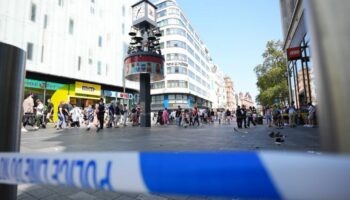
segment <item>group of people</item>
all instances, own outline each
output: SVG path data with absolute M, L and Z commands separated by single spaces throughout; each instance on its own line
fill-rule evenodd
M 298 110 L 295 105 L 295 104 L 294 100 L 287 108 L 287 106 L 283 107 L 276 105 L 271 106 L 267 105 L 265 109 L 265 117 L 267 121 L 268 126 L 272 128 L 272 124 L 278 128 L 282 128 L 286 125 L 287 125 L 292 128 L 295 128 L 297 124 L 297 120 L 301 123 L 305 123 L 305 127 L 315 127 L 316 121 L 316 108 L 312 103 L 308 103 L 305 112 L 307 114 L 306 119 L 301 119 L 303 118 L 297 119 L 302 116 L 297 114 L 303 111 L 302 110 Z
M 238 106 L 236 112 L 237 127 L 240 129 L 243 128 L 243 124 L 244 126 L 244 128 L 250 128 L 250 127 L 251 122 L 254 126 L 256 126 L 256 122 L 255 121 L 257 116 L 257 112 L 255 108 L 256 107 L 252 107 L 246 108 L 245 104 L 244 106 L 243 104 L 242 107 Z
M 33 94 L 28 94 L 23 102 L 22 132 L 27 132 L 26 126 L 32 126 L 35 130 L 41 128 L 46 128 L 47 123 L 50 122 L 55 123 L 55 127 L 57 130 L 70 127 L 86 127 L 88 131 L 92 128 L 96 128 L 97 133 L 105 127 L 109 128 L 113 127 L 117 128 L 127 125 L 127 121 L 130 120 L 133 126 L 138 126 L 140 123 L 140 108 L 135 106 L 132 109 L 130 113 L 127 106 L 128 105 L 113 101 L 106 106 L 102 97 L 98 103 L 94 105 L 89 105 L 83 108 L 71 104 L 69 100 L 65 102 L 61 101 L 56 111 L 58 119 L 56 124 L 53 119 L 54 113 L 54 106 L 49 98 L 46 105 L 39 99 L 34 101 Z

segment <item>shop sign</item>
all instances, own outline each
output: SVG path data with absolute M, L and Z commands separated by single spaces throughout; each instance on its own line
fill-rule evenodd
M 95 96 L 100 96 L 101 94 L 101 86 L 99 85 L 88 83 L 80 82 L 76 81 L 75 84 L 75 93 L 80 94 L 90 95 Z
M 125 99 L 129 99 L 129 94 L 127 93 L 122 93 L 118 92 L 117 94 L 117 98 Z
M 25 87 L 28 88 L 43 89 L 45 88 L 45 81 L 41 81 L 30 79 L 25 79 Z
M 188 67 L 188 64 L 185 62 L 167 62 L 166 65 L 169 66 L 183 66 Z
M 47 82 L 46 85 L 46 89 L 49 90 L 55 91 L 63 87 L 65 85 L 63 84 L 51 82 Z
M 134 57 L 129 57 L 125 59 L 125 74 L 127 79 L 133 81 L 138 81 L 139 79 L 139 75 L 143 73 L 148 73 L 151 75 L 151 79 L 152 81 L 156 81 L 163 80 L 164 78 L 164 69 L 163 65 L 164 61 L 162 57 L 146 56 L 132 56 Z
M 117 97 L 117 92 L 106 90 L 104 90 L 104 96 L 109 97 L 115 97 L 113 98 Z
M 293 47 L 295 48 L 291 48 L 287 49 L 287 56 L 289 61 L 293 60 L 297 60 L 302 58 L 302 51 L 301 47 Z

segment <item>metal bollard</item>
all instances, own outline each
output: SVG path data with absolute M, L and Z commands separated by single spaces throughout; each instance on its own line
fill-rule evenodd
M 350 82 L 350 69 L 349 65 L 350 61 L 350 24 L 349 17 L 350 1 L 346 0 L 331 1 L 323 0 L 307 0 L 305 3 L 309 30 L 311 31 L 313 58 L 317 78 L 316 80 L 318 91 L 319 106 L 318 107 L 320 119 L 321 143 L 323 150 L 331 152 L 346 153 L 350 153 L 350 115 L 347 113 L 350 108 L 350 92 L 349 88 Z
M 21 120 L 22 112 L 23 90 L 25 74 L 25 67 L 26 53 L 22 49 L 0 42 L 0 93 L 2 96 L 0 99 L 0 105 L 3 107 L 0 111 L 0 152 L 18 152 L 20 148 L 20 138 Z M 0 184 L 0 193 L 2 199 L 17 199 L 17 186 Z

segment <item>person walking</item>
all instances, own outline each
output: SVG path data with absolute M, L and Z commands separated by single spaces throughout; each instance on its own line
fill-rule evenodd
M 169 116 L 167 108 L 165 108 L 162 114 L 163 121 L 164 125 L 167 125 L 168 123 L 168 118 Z
M 94 110 L 91 105 L 87 105 L 89 106 L 86 108 L 85 114 L 86 112 L 86 117 L 87 131 L 89 131 L 94 121 Z
M 104 100 L 103 98 L 100 98 L 100 101 L 98 105 L 98 111 L 97 116 L 99 123 L 100 126 L 98 127 L 96 132 L 100 132 L 98 131 L 103 130 L 104 120 L 105 109 Z
M 23 132 L 28 132 L 28 131 L 25 127 L 30 124 L 31 125 L 33 126 L 33 124 L 31 124 L 31 121 L 35 121 L 33 120 L 34 114 L 34 103 L 33 94 L 29 94 L 23 102 L 22 106 L 23 108 L 23 116 L 22 120 L 23 126 L 21 130 Z
M 312 129 L 315 125 L 316 111 L 315 105 L 314 107 L 312 104 L 313 103 L 308 103 L 308 126 L 306 127 L 311 127 Z
M 66 128 L 66 122 L 64 112 L 64 101 L 61 101 L 58 107 L 58 113 L 57 111 L 58 121 L 56 126 L 57 130 L 64 128 Z
M 256 125 L 253 119 L 253 112 L 252 107 L 248 107 L 250 108 L 246 111 L 247 119 L 248 117 L 247 127 L 250 128 L 250 123 L 252 123 L 255 127 Z
M 127 104 L 124 104 L 123 109 L 121 114 L 123 115 L 123 126 L 126 127 L 127 126 L 126 122 L 127 122 L 128 115 L 128 111 Z
M 115 107 L 115 117 L 116 115 L 115 120 L 115 128 L 119 128 L 119 124 L 121 117 L 121 109 L 120 102 L 117 102 L 116 106 Z
M 71 127 L 80 127 L 80 117 L 81 113 L 80 108 L 75 105 L 73 105 L 73 109 L 70 111 L 71 119 L 72 117 L 72 122 Z
M 242 127 L 242 116 L 241 107 L 239 106 L 237 106 L 236 113 L 236 118 L 237 126 L 240 130 Z
M 269 105 L 267 105 L 265 111 L 265 116 L 267 123 L 267 124 L 269 128 L 272 127 L 272 111 Z
M 42 126 L 43 127 L 45 127 L 44 122 L 44 106 L 41 100 L 39 99 L 37 99 L 36 102 L 37 103 L 36 110 L 36 125 L 38 128 Z
M 296 110 L 294 101 L 292 101 L 291 104 L 288 109 L 289 125 L 292 128 L 296 127 L 296 121 L 295 123 L 296 114 Z
M 181 124 L 182 117 L 181 114 L 181 108 L 179 105 L 178 108 L 176 111 L 176 116 L 175 114 L 176 120 L 176 122 L 179 127 Z
M 226 111 L 226 123 L 229 124 L 230 124 L 231 116 L 231 112 L 228 108 Z
M 54 110 L 54 106 L 51 101 L 51 99 L 48 99 L 47 102 L 47 113 L 46 118 L 47 122 L 52 122 L 50 121 L 54 122 L 53 120 Z
M 197 127 L 200 125 L 199 120 L 199 112 L 197 106 L 195 106 L 193 112 L 193 127 L 197 121 Z

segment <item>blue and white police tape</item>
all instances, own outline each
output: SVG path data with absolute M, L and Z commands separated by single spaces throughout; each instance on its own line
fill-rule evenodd
M 292 153 L 257 152 L 225 152 L 215 153 L 165 152 L 161 153 L 153 152 L 126 152 L 124 153 L 71 153 L 47 154 L 0 153 L 0 183 L 11 184 L 31 183 L 36 184 L 49 184 L 106 190 L 120 192 L 157 193 L 187 195 L 200 195 L 249 198 L 290 199 L 350 199 L 350 157 L 343 156 L 315 155 Z

